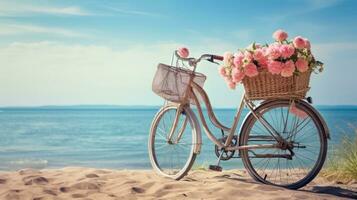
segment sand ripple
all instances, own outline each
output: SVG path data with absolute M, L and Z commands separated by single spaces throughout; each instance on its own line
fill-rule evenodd
M 357 186 L 342 186 L 327 182 L 321 178 L 314 179 L 314 182 L 298 191 L 288 190 L 281 188 L 257 183 L 252 180 L 243 170 L 225 171 L 221 173 L 208 171 L 193 171 L 181 181 L 176 181 L 160 177 L 151 171 L 117 170 L 109 170 L 71 167 L 55 170 L 35 170 L 27 169 L 16 172 L 4 172 L 0 173 L 0 199 L 9 200 L 47 200 L 51 199 L 56 200 L 68 199 L 97 200 L 136 199 L 237 199 L 326 199 L 357 198 Z

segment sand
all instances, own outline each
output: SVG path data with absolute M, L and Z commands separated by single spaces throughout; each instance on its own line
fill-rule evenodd
M 126 199 L 223 199 L 306 199 L 339 199 L 343 198 L 350 199 L 357 198 L 357 186 L 355 182 L 349 185 L 344 185 L 328 182 L 324 179 L 319 177 L 307 186 L 299 190 L 289 190 L 277 187 L 254 182 L 244 170 L 234 170 L 221 172 L 217 172 L 200 170 L 191 171 L 183 180 L 176 181 L 160 177 L 150 170 L 110 170 L 74 167 L 60 169 L 40 170 L 26 169 L 15 172 L 0 172 L 0 199 L 9 200 L 13 200 L 22 199 L 26 200 L 69 199 L 103 200 Z

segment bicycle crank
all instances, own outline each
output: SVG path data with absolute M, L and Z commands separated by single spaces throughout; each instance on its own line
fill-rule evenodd
M 225 161 L 231 159 L 234 155 L 235 154 L 235 150 L 228 150 L 220 149 L 216 144 L 215 147 L 215 153 L 218 159 L 220 156 L 220 160 L 224 160 Z M 238 142 L 238 137 L 235 135 L 234 135 L 231 142 L 229 146 L 234 147 L 232 146 L 236 146 Z M 227 136 L 225 136 L 219 139 L 222 143 L 225 143 L 227 139 Z M 222 152 L 223 150 L 223 154 Z

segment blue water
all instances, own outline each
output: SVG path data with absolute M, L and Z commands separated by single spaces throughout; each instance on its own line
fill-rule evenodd
M 158 108 L 126 109 L 102 108 L 88 109 L 48 108 L 7 108 L 0 111 L 0 170 L 15 170 L 23 168 L 58 168 L 68 166 L 81 166 L 120 169 L 151 169 L 147 154 L 147 146 L 148 132 L 152 119 Z M 326 120 L 331 132 L 330 144 L 338 143 L 343 134 L 351 138 L 355 135 L 353 126 L 357 126 L 357 107 L 325 106 L 318 109 Z M 203 149 L 196 162 L 197 166 L 215 163 L 214 146 L 203 134 Z M 216 109 L 216 115 L 225 125 L 231 125 L 235 109 Z M 223 163 L 223 167 L 230 168 L 242 168 L 241 159 L 233 159 Z M 219 130 L 215 129 L 216 135 L 220 134 Z

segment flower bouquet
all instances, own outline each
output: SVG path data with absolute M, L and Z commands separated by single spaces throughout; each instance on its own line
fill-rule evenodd
M 234 55 L 228 51 L 224 55 L 224 65 L 218 70 L 224 78 L 229 88 L 234 89 L 238 83 L 243 83 L 246 94 L 246 98 L 251 99 L 287 98 L 304 98 L 309 88 L 309 83 L 311 72 L 321 72 L 323 69 L 323 63 L 315 59 L 311 52 L 311 46 L 309 40 L 300 36 L 295 37 L 292 41 L 288 41 L 288 34 L 282 30 L 277 30 L 273 35 L 275 43 L 262 45 L 254 43 L 242 50 L 238 50 Z

